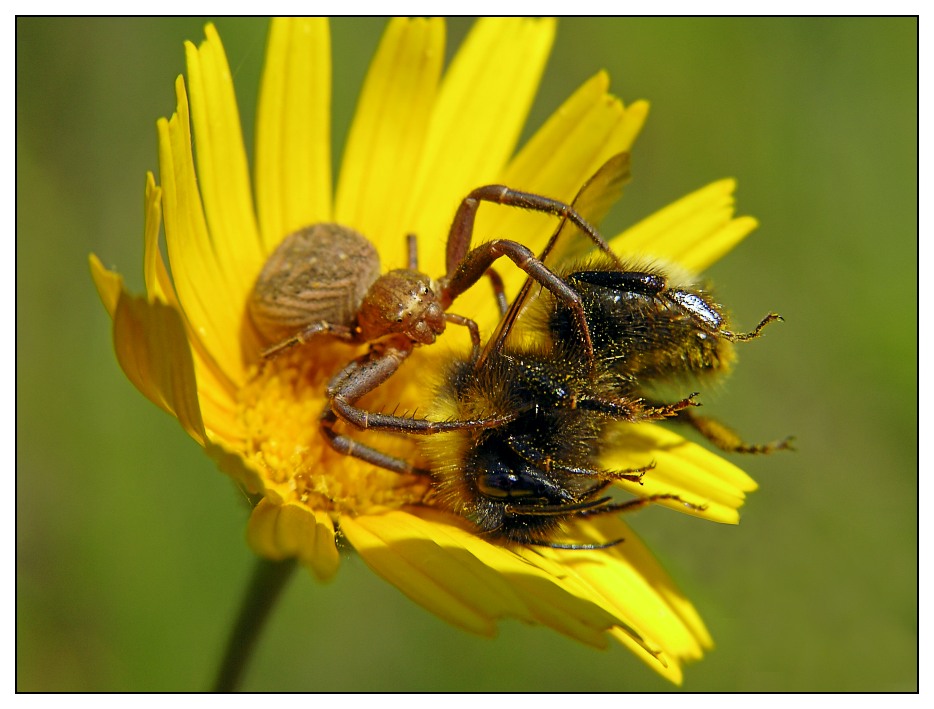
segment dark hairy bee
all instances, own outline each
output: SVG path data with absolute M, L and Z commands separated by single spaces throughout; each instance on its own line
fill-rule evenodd
M 750 334 L 731 331 L 726 314 L 705 289 L 662 265 L 620 261 L 602 254 L 588 261 L 559 270 L 562 279 L 580 295 L 594 347 L 594 368 L 583 355 L 575 322 L 564 305 L 545 295 L 528 308 L 529 282 L 480 356 L 453 361 L 436 395 L 435 417 L 456 419 L 474 417 L 510 419 L 491 429 L 457 431 L 428 439 L 424 444 L 439 503 L 473 522 L 483 534 L 512 542 L 566 548 L 595 548 L 590 544 L 559 544 L 554 539 L 566 520 L 629 511 L 660 500 L 678 501 L 695 510 L 703 506 L 666 493 L 617 502 L 607 492 L 616 480 L 640 481 L 653 464 L 638 469 L 608 470 L 598 465 L 610 431 L 619 425 L 670 418 L 689 423 L 722 449 L 745 452 L 767 452 L 788 446 L 786 441 L 764 445 L 747 445 L 721 423 L 693 415 L 695 393 L 671 404 L 653 398 L 655 385 L 694 381 L 726 371 L 734 358 L 733 343 L 753 339 L 778 316 L 770 313 Z M 575 203 L 586 200 L 589 190 L 605 190 L 624 166 L 611 160 L 583 189 Z M 509 338 L 522 311 L 537 339 Z M 559 229 L 541 260 L 555 243 Z
M 444 434 L 424 440 L 423 446 L 435 486 L 435 500 L 474 523 L 482 533 L 512 542 L 567 546 L 555 543 L 552 538 L 564 519 L 626 511 L 663 499 L 679 499 L 673 495 L 656 495 L 618 503 L 604 493 L 615 480 L 638 481 L 652 467 L 612 470 L 598 466 L 607 427 L 619 422 L 634 423 L 671 417 L 693 403 L 691 397 L 669 405 L 652 406 L 619 394 L 625 387 L 624 377 L 610 368 L 599 366 L 593 373 L 575 340 L 558 340 L 550 345 L 507 346 L 490 351 L 479 367 L 476 361 L 461 359 L 451 362 L 443 383 L 436 394 L 435 416 L 444 417 L 483 416 L 507 419 L 503 424 L 488 429 Z M 594 548 L 589 545 L 569 545 L 573 548 Z
M 619 376 L 617 394 L 651 402 L 659 389 L 695 381 L 705 382 L 728 371 L 735 360 L 735 343 L 755 339 L 768 324 L 782 319 L 771 312 L 748 334 L 731 330 L 727 313 L 715 300 L 709 290 L 680 269 L 646 261 L 628 261 L 622 266 L 598 255 L 584 265 L 574 267 L 564 274 L 563 279 L 580 294 L 599 361 Z M 789 446 L 789 439 L 762 445 L 747 445 L 732 431 L 714 419 L 697 415 L 692 408 L 684 408 L 675 415 L 675 420 L 691 425 L 718 447 L 729 452 L 766 453 Z M 552 338 L 561 341 L 574 335 L 574 324 L 565 307 L 546 297 L 549 306 L 542 317 Z

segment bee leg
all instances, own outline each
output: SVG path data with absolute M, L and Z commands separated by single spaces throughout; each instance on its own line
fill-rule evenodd
M 688 397 L 672 404 L 658 404 L 654 402 L 649 407 L 643 399 L 629 399 L 625 397 L 612 398 L 598 397 L 587 395 L 580 397 L 576 402 L 577 407 L 586 410 L 600 412 L 617 420 L 635 422 L 657 420 L 675 416 L 684 408 L 701 405 L 694 400 L 698 393 L 694 392 Z
M 770 313 L 762 319 L 752 332 L 746 333 L 735 333 L 723 330 L 721 334 L 728 340 L 736 342 L 743 342 L 758 338 L 763 328 L 775 321 L 783 321 L 784 319 L 779 315 L 775 313 Z
M 764 444 L 747 444 L 732 429 L 712 418 L 695 414 L 688 409 L 677 412 L 673 420 L 690 425 L 709 441 L 725 452 L 756 454 L 766 454 L 781 450 L 793 450 L 792 444 L 794 437 L 790 436 L 778 441 L 771 442 Z
M 578 511 L 573 516 L 580 517 L 585 517 L 608 514 L 616 514 L 630 512 L 660 501 L 669 500 L 680 502 L 687 508 L 694 511 L 703 511 L 707 509 L 706 505 L 698 505 L 683 500 L 679 495 L 664 493 L 651 495 L 624 502 L 612 503 Z
M 674 417 L 678 417 L 690 407 L 696 407 L 701 405 L 694 399 L 698 396 L 698 392 L 694 392 L 687 397 L 677 402 L 670 404 L 659 404 L 643 408 L 639 420 L 656 420 Z
M 603 543 L 584 543 L 580 544 L 572 543 L 559 543 L 547 541 L 533 541 L 527 543 L 531 546 L 537 546 L 561 550 L 601 550 L 611 548 L 624 542 L 625 538 L 618 538 L 611 541 Z

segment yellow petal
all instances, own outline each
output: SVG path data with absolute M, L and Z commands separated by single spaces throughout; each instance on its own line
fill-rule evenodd
M 193 333 L 200 341 L 207 358 L 225 376 L 235 382 L 242 382 L 243 374 L 239 337 L 242 322 L 243 302 L 238 303 L 228 295 L 235 290 L 220 267 L 208 233 L 193 164 L 187 100 L 183 81 L 180 76 L 176 83 L 178 110 L 170 120 L 160 119 L 157 123 L 159 138 L 160 168 L 167 249 L 177 295 Z
M 647 114 L 647 104 L 639 101 L 626 110 L 620 101 L 607 93 L 609 80 L 602 71 L 580 87 L 541 128 L 504 171 L 500 181 L 510 187 L 570 202 L 584 183 L 612 156 L 629 150 Z M 555 217 L 504 206 L 485 205 L 479 209 L 474 232 L 474 243 L 502 237 L 520 241 L 534 252 L 539 252 L 559 223 Z M 487 288 L 475 288 L 463 295 L 452 310 L 463 312 L 481 313 L 480 324 L 487 330 L 496 319 L 496 312 L 489 307 L 491 299 Z M 509 263 L 496 266 L 507 286 L 507 294 L 511 299 L 526 275 Z
M 236 391 L 233 385 L 212 362 L 197 337 L 193 335 L 191 325 L 182 317 L 191 346 L 201 412 L 205 430 L 227 441 L 236 440 L 239 436 L 235 422 L 235 405 Z M 178 302 L 160 251 L 158 242 L 161 217 L 161 191 L 155 184 L 151 172 L 147 177 L 145 193 L 145 243 L 144 272 L 149 301 L 159 301 L 179 311 Z M 104 268 L 96 256 L 91 256 L 92 274 L 102 299 L 113 320 L 123 284 L 122 278 Z
M 342 518 L 341 525 L 348 539 L 372 568 L 414 600 L 455 625 L 483 634 L 492 634 L 492 621 L 505 616 L 543 624 L 580 641 L 605 648 L 608 629 L 620 625 L 619 617 L 600 608 L 581 584 L 567 584 L 563 567 L 540 568 L 512 550 L 485 541 L 458 524 L 447 515 L 425 508 L 417 508 L 414 513 L 394 512 L 351 519 Z
M 620 539 L 624 541 L 608 549 L 595 550 L 538 548 L 526 551 L 525 556 L 530 562 L 544 566 L 549 563 L 562 567 L 567 581 L 582 585 L 600 605 L 623 620 L 625 624 L 612 631 L 613 636 L 623 642 L 651 667 L 673 681 L 680 682 L 681 674 L 678 661 L 700 658 L 704 648 L 712 644 L 708 633 L 696 612 L 633 532 L 619 520 L 611 516 L 577 521 L 571 526 L 569 538 L 578 541 L 606 542 Z
M 189 323 L 183 316 L 183 320 L 192 350 L 193 359 L 198 386 L 198 392 L 205 429 L 211 434 L 229 442 L 237 439 L 235 416 L 237 389 L 218 367 Z M 159 300 L 180 311 L 180 306 L 159 247 L 162 190 L 155 185 L 153 174 L 148 173 L 145 192 L 145 229 L 144 274 L 149 300 Z
M 641 484 L 623 481 L 616 484 L 639 498 L 660 493 L 679 495 L 683 501 L 667 500 L 656 503 L 673 509 L 717 522 L 736 524 L 739 518 L 737 510 L 744 503 L 745 493 L 756 489 L 756 483 L 740 469 L 720 456 L 657 425 L 639 424 L 638 426 L 622 425 L 613 430 L 612 443 L 601 459 L 601 465 L 612 469 L 635 468 L 655 462 L 657 466 L 646 473 Z M 707 506 L 702 511 L 686 507 L 683 502 Z
M 284 236 L 306 225 L 331 220 L 331 149 L 330 140 L 331 74 L 330 38 L 327 20 L 322 18 L 274 18 L 271 24 L 261 85 L 256 124 L 255 172 L 257 205 L 264 249 L 269 254 Z
M 734 249 L 736 245 L 758 227 L 758 222 L 755 218 L 747 216 L 734 218 L 725 224 L 719 224 L 708 237 L 697 241 L 686 251 L 676 257 L 678 261 L 694 271 L 700 272 L 719 260 L 725 255 Z
M 623 614 L 619 613 L 587 583 L 569 568 L 568 562 L 575 564 L 584 560 L 586 555 L 597 554 L 594 558 L 600 564 L 607 559 L 602 555 L 604 550 L 591 550 L 583 549 L 563 550 L 538 546 L 534 547 L 517 547 L 514 552 L 522 561 L 534 569 L 542 572 L 551 578 L 572 597 L 586 598 L 613 617 L 613 625 L 608 630 L 621 632 L 632 640 L 638 654 L 645 660 L 666 665 L 670 662 L 657 647 L 653 647 L 645 638 L 645 633 L 631 625 Z M 603 543 L 614 539 L 585 539 L 578 534 L 572 539 L 568 539 L 569 543 Z M 566 559 L 554 555 L 559 552 L 572 552 Z M 605 634 L 601 639 L 601 647 L 605 646 L 606 638 Z
M 318 513 L 297 502 L 287 502 L 280 505 L 263 498 L 253 510 L 248 524 L 247 535 L 250 546 L 256 553 L 274 560 L 296 557 L 320 579 L 325 580 L 332 578 L 339 567 L 340 558 L 335 544 L 333 523 L 325 513 Z
M 212 244 L 219 270 L 223 273 L 229 290 L 216 298 L 223 298 L 242 310 L 249 291 L 265 259 L 260 245 L 252 199 L 249 174 L 233 83 L 223 46 L 213 24 L 205 27 L 206 38 L 198 48 L 186 42 L 186 50 L 191 98 L 191 117 L 197 150 L 198 182 L 203 200 Z
M 649 104 L 639 100 L 626 109 L 619 99 L 609 94 L 609 76 L 604 72 L 599 72 L 573 93 L 529 141 L 506 169 L 503 178 L 506 184 L 567 201 L 573 197 L 588 178 L 613 155 L 630 150 L 647 116 Z
M 708 630 L 694 607 L 664 570 L 652 552 L 630 528 L 618 520 L 610 518 L 594 518 L 583 524 L 584 533 L 590 527 L 590 534 L 598 534 L 604 537 L 624 538 L 624 542 L 610 550 L 613 557 L 622 558 L 644 578 L 653 591 L 659 595 L 677 617 L 690 636 L 681 647 L 675 646 L 671 651 L 681 659 L 695 659 L 699 657 L 702 650 L 713 647 L 713 642 Z M 659 642 L 675 644 L 672 640 L 663 639 Z
M 241 449 L 232 447 L 225 443 L 214 441 L 205 444 L 205 452 L 213 460 L 220 470 L 232 478 L 243 490 L 252 495 L 268 494 L 271 486 L 261 473 L 249 463 L 243 459 Z M 208 429 L 208 435 L 213 437 L 214 433 Z M 204 411 L 204 401 L 202 397 L 202 408 Z
M 649 255 L 671 261 L 697 272 L 704 270 L 731 249 L 758 225 L 752 217 L 734 218 L 734 194 L 736 183 L 731 178 L 713 183 L 684 197 L 650 216 L 613 239 L 614 248 L 620 253 Z
M 503 579 L 510 585 L 508 593 L 519 598 L 526 612 L 520 614 L 512 610 L 509 615 L 548 626 L 579 641 L 601 648 L 606 646 L 605 630 L 616 621 L 595 606 L 590 600 L 568 592 L 561 584 L 560 576 L 555 576 L 533 569 L 510 549 L 487 541 L 461 526 L 454 524 L 450 516 L 431 509 L 418 509 L 419 525 L 415 530 L 456 555 L 465 550 L 482 564 L 482 569 L 490 569 L 496 576 L 489 576 L 487 583 L 494 583 L 497 577 Z M 507 591 L 496 590 L 502 597 Z
M 429 538 L 400 533 L 398 521 L 399 512 L 389 515 L 372 515 L 353 518 L 346 516 L 340 520 L 342 532 L 371 568 L 418 604 L 460 628 L 483 635 L 492 636 L 495 632 L 495 625 L 482 601 L 492 597 L 485 588 L 482 594 L 475 594 L 472 583 L 466 586 L 449 583 L 452 577 L 463 584 L 464 573 L 470 574 L 470 570 L 452 570 L 457 564 Z M 479 566 L 474 571 L 482 574 L 483 570 Z
M 406 214 L 406 228 L 420 236 L 421 269 L 433 275 L 441 273 L 444 266 L 444 241 L 452 218 L 460 201 L 474 188 L 499 180 L 503 167 L 512 154 L 534 98 L 554 40 L 555 24 L 553 19 L 485 18 L 475 23 L 445 75 L 425 138 L 424 154 L 413 184 Z
M 114 345 L 119 364 L 130 381 L 152 402 L 178 419 L 182 426 L 199 444 L 204 445 L 206 438 L 199 405 L 193 362 L 182 320 L 177 310 L 163 303 L 129 295 L 122 287 L 122 277 L 104 269 L 97 257 L 91 256 L 92 274 L 107 308 L 112 312 Z
M 336 197 L 335 218 L 339 223 L 355 228 L 376 243 L 381 252 L 396 256 L 387 260 L 387 267 L 402 267 L 405 262 L 405 236 L 404 211 L 411 198 L 411 188 L 424 146 L 424 138 L 435 97 L 444 56 L 444 22 L 439 19 L 394 19 L 388 26 L 368 73 L 357 107 L 342 164 Z
M 570 203 L 584 183 L 608 160 L 616 154 L 629 151 L 648 111 L 648 104 L 639 101 L 626 110 L 620 100 L 608 94 L 609 80 L 602 71 L 576 91 L 520 152 L 506 170 L 503 177 L 504 184 Z M 534 251 L 539 251 L 558 224 L 554 218 L 545 218 L 515 209 L 487 209 L 478 221 L 477 233 L 494 235 L 523 234 L 523 243 Z M 518 283 L 524 280 L 523 276 L 507 272 L 502 275 Z
M 178 309 L 178 302 L 159 247 L 159 238 L 162 216 L 161 205 L 162 191 L 155 183 L 154 175 L 150 171 L 146 177 L 144 212 L 145 216 L 144 229 L 144 277 L 148 296 L 151 300 L 158 299 Z
M 197 353 L 192 353 L 185 325 L 177 309 L 160 301 L 131 296 L 123 290 L 123 280 L 119 275 L 104 268 L 97 257 L 92 254 L 90 261 L 92 276 L 104 303 L 114 322 L 114 345 L 118 361 L 129 379 L 149 400 L 177 418 L 185 430 L 218 462 L 234 456 L 240 463 L 220 467 L 255 492 L 262 489 L 258 472 L 245 466 L 239 455 L 234 455 L 221 445 L 222 440 L 234 445 L 242 435 L 236 419 L 234 402 L 224 386 L 214 378 Z M 209 442 L 208 435 L 221 440 Z
M 89 257 L 89 263 L 93 279 L 103 304 L 109 315 L 113 320 L 123 285 L 123 280 L 120 275 L 105 268 L 98 257 L 92 253 Z

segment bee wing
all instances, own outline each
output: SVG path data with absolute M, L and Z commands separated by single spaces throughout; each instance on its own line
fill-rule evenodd
M 575 211 L 594 227 L 598 225 L 621 196 L 625 185 L 630 179 L 630 154 L 626 152 L 616 154 L 604 163 L 581 187 L 571 204 Z M 565 217 L 561 222 L 540 255 L 540 260 L 553 271 L 563 263 L 581 258 L 594 248 L 594 241 Z M 535 297 L 537 290 L 532 288 L 533 279 L 527 278 L 493 335 L 487 342 L 480 360 L 484 360 L 488 352 L 499 349 L 508 338 L 520 314 Z
M 614 204 L 621 198 L 624 188 L 631 178 L 630 167 L 630 153 L 624 152 L 615 155 L 608 160 L 584 183 L 571 204 L 578 213 L 593 226 L 598 227 Z M 594 249 L 593 241 L 568 220 L 563 220 L 541 255 L 541 260 L 547 265 L 552 266 L 580 259 Z

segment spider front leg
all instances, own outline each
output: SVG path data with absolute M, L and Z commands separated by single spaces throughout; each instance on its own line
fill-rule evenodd
M 600 249 L 609 255 L 619 264 L 619 260 L 596 229 L 585 220 L 571 205 L 539 195 L 513 190 L 503 185 L 487 185 L 473 190 L 461 203 L 457 211 L 448 236 L 446 265 L 448 277 L 451 277 L 463 261 L 470 249 L 476 214 L 481 202 L 489 202 L 553 215 L 570 221 L 589 237 Z
M 504 256 L 510 259 L 522 270 L 548 290 L 560 301 L 573 312 L 589 360 L 593 366 L 594 358 L 592 339 L 580 295 L 536 257 L 532 251 L 520 243 L 510 240 L 498 239 L 480 245 L 465 255 L 454 272 L 442 280 L 441 304 L 445 308 L 460 295 L 491 270 L 492 263 Z
M 473 190 L 461 203 L 457 211 L 448 236 L 446 259 L 446 275 L 442 281 L 442 307 L 448 307 L 453 300 L 479 280 L 484 273 L 489 273 L 491 264 L 502 256 L 507 256 L 531 277 L 550 291 L 573 312 L 590 364 L 594 366 L 593 344 L 580 296 L 526 247 L 511 240 L 496 240 L 470 250 L 477 209 L 482 201 L 549 214 L 571 222 L 583 232 L 603 251 L 619 264 L 619 260 L 599 233 L 571 205 L 539 195 L 517 191 L 502 185 L 488 185 Z
M 411 341 L 403 337 L 396 337 L 389 341 L 373 347 L 368 354 L 351 362 L 329 384 L 327 392 L 329 405 L 322 417 L 322 424 L 326 425 L 327 415 L 330 411 L 341 419 L 361 429 L 370 428 L 370 417 L 377 415 L 352 405 L 360 398 L 381 385 L 395 373 L 415 347 Z
M 339 420 L 328 406 L 321 416 L 321 428 L 331 447 L 339 453 L 360 459 L 371 464 L 400 474 L 419 473 L 427 473 L 427 471 L 416 469 L 409 461 L 382 452 L 368 445 L 361 443 L 346 435 L 338 433 L 333 428 L 335 423 Z
M 320 420 L 321 429 L 332 448 L 338 452 L 400 474 L 419 472 L 409 461 L 382 452 L 334 430 L 335 424 L 342 418 L 353 424 L 362 417 L 366 422 L 367 412 L 352 405 L 354 401 L 381 384 L 394 373 L 411 352 L 412 342 L 399 338 L 400 346 L 390 347 L 375 356 L 373 351 L 347 365 L 330 383 L 327 391 L 329 402 L 322 413 Z M 352 415 L 338 417 L 336 411 Z
M 354 405 L 356 401 L 379 386 L 392 376 L 413 350 L 412 342 L 403 338 L 398 338 L 373 349 L 365 356 L 350 363 L 333 379 L 328 387 L 328 405 L 321 417 L 321 425 L 332 444 L 339 434 L 334 433 L 333 428 L 338 419 L 362 430 L 371 430 L 422 435 L 500 426 L 512 420 L 513 416 L 503 416 L 479 419 L 440 421 L 372 412 Z M 480 335 L 473 321 L 453 314 L 450 321 L 460 324 L 468 324 L 475 351 L 479 348 Z M 339 441 L 341 453 L 347 446 L 347 442 Z M 357 457 L 365 457 L 353 452 L 348 452 Z

